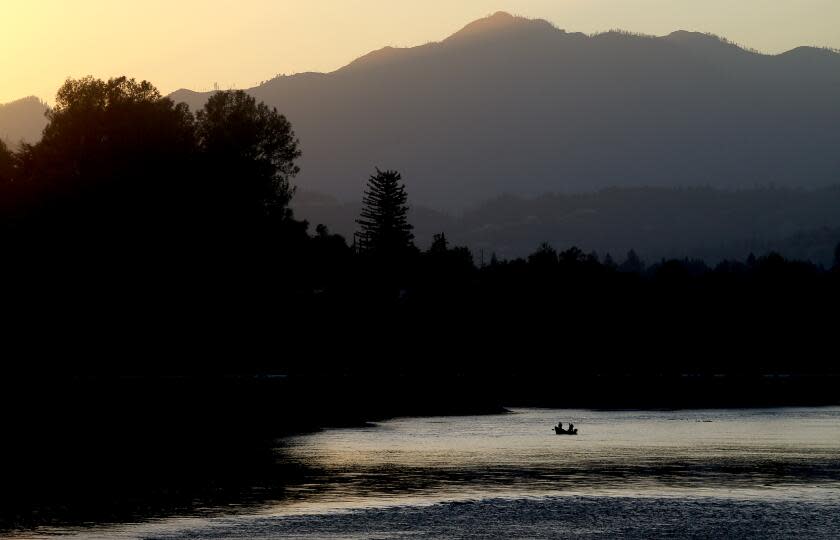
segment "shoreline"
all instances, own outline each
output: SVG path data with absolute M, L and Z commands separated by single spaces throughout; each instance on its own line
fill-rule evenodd
M 120 408 L 112 408 L 110 416 L 103 413 L 97 418 L 79 417 L 80 408 L 65 407 L 62 414 L 28 434 L 6 430 L 10 443 L 1 448 L 4 482 L 0 489 L 0 531 L 27 530 L 41 526 L 70 526 L 87 523 L 123 523 L 134 520 L 185 514 L 242 505 L 257 505 L 284 498 L 285 488 L 305 480 L 314 471 L 292 459 L 282 439 L 333 429 L 365 426 L 391 419 L 438 416 L 511 415 L 518 407 L 552 409 L 511 402 L 504 406 L 482 402 L 447 402 L 444 395 L 432 406 L 419 407 L 409 398 L 399 407 L 345 408 L 340 416 L 326 414 L 323 408 L 295 418 L 296 410 L 286 409 L 284 416 L 257 414 L 243 419 L 238 416 L 265 397 L 248 384 L 218 402 L 214 412 L 228 411 L 222 418 L 195 407 L 197 394 L 190 393 L 174 410 L 164 391 L 155 393 L 156 410 L 134 410 L 136 416 L 127 423 Z M 197 418 L 189 425 L 181 414 L 189 407 Z M 89 403 L 101 408 L 100 396 L 87 393 Z M 143 423 L 152 415 L 165 419 L 158 424 Z M 251 398 L 232 410 L 226 407 L 247 396 Z M 119 416 L 121 424 L 108 428 L 108 420 Z M 129 401 L 133 394 L 122 389 L 118 394 Z M 62 419 L 74 419 L 74 423 L 61 425 Z M 184 386 L 177 384 L 179 397 Z M 226 423 L 237 417 L 242 422 Z M 278 389 L 270 385 L 272 395 Z M 293 393 L 284 396 L 293 401 Z

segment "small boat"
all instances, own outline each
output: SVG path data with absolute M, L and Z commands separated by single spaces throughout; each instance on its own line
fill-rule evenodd
M 564 430 L 556 426 L 555 425 L 554 430 L 557 435 L 577 435 L 578 433 L 577 427 L 571 430 Z

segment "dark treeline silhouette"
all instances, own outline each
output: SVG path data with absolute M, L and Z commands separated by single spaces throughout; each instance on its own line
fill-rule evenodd
M 541 242 L 548 241 L 557 246 L 579 245 L 603 253 L 624 254 L 632 248 L 647 259 L 658 260 L 663 257 L 702 258 L 712 266 L 725 259 L 743 259 L 751 252 L 759 254 L 775 251 L 790 259 L 808 260 L 830 267 L 833 247 L 840 241 L 840 189 L 836 186 L 814 189 L 801 189 L 766 186 L 737 190 L 697 187 L 686 188 L 640 187 L 609 188 L 592 192 L 563 194 L 545 194 L 530 199 L 509 195 L 492 198 L 456 215 L 436 212 L 413 201 L 410 217 L 419 245 L 428 245 L 436 233 L 444 229 L 451 242 L 469 247 L 475 254 L 496 252 L 500 258 L 526 257 Z M 303 181 L 301 190 L 291 202 L 297 216 L 329 226 L 330 230 L 349 237 L 355 229 L 355 220 L 359 212 L 359 203 L 342 203 L 323 194 L 310 192 Z
M 68 80 L 59 92 L 41 140 L 12 154 L 4 147 L 0 153 L 1 241 L 4 247 L 2 276 L 10 291 L 7 316 L 25 347 L 7 358 L 6 369 L 38 369 L 32 359 L 61 371 L 75 372 L 106 367 L 116 371 L 155 370 L 155 363 L 170 363 L 154 356 L 173 353 L 184 358 L 199 351 L 179 351 L 178 344 L 202 342 L 193 334 L 216 324 L 223 328 L 239 320 L 245 328 L 259 318 L 253 310 L 286 310 L 282 297 L 313 290 L 324 272 L 306 266 L 330 255 L 310 256 L 309 250 L 326 251 L 338 241 L 323 232 L 313 239 L 307 232 L 307 224 L 293 219 L 287 205 L 293 192 L 288 181 L 299 171 L 294 161 L 301 155 L 292 128 L 283 116 L 241 92 L 220 92 L 195 114 L 159 94 L 151 84 L 122 78 L 105 81 L 89 79 Z M 84 350 L 81 362 L 52 361 L 57 351 Z M 117 349 L 121 359 L 115 362 L 111 354 Z
M 815 348 L 832 319 L 821 312 L 835 301 L 838 273 L 811 263 L 791 261 L 773 253 L 744 261 L 727 260 L 710 267 L 700 260 L 662 260 L 646 266 L 632 250 L 624 260 L 570 248 L 558 252 L 546 243 L 526 258 L 498 260 L 492 252 L 477 255 L 462 247 L 451 247 L 442 229 L 426 251 L 415 247 L 406 188 L 398 171 L 378 171 L 370 178 L 359 220 L 360 232 L 350 244 L 320 224 L 311 235 L 308 223 L 295 219 L 289 206 L 301 148 L 288 119 L 240 91 L 218 92 L 197 112 L 160 95 L 151 84 L 123 78 L 68 80 L 61 89 L 40 142 L 13 150 L 0 146 L 0 239 L 3 245 L 2 279 L 8 284 L 6 372 L 81 374 L 195 373 L 427 371 L 437 363 L 488 373 L 502 352 L 518 370 L 592 370 L 596 364 L 578 355 L 599 356 L 597 371 L 815 370 L 824 358 Z M 555 348 L 559 356 L 538 351 Z

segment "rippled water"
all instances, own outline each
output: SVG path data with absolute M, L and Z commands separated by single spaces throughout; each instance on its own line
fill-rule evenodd
M 840 408 L 813 409 L 721 410 L 661 412 L 526 409 L 495 416 L 396 419 L 361 428 L 337 429 L 278 441 L 278 459 L 298 465 L 303 474 L 284 488 L 282 498 L 250 507 L 215 509 L 200 516 L 157 519 L 138 524 L 99 526 L 70 530 L 41 530 L 45 534 L 140 538 L 378 538 L 495 537 L 528 538 L 577 536 L 694 537 L 838 537 L 840 533 Z M 581 432 L 578 436 L 556 436 L 551 428 L 558 420 L 574 422 Z

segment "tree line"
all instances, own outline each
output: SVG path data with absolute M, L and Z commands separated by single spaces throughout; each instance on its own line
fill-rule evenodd
M 840 271 L 840 245 L 833 270 L 771 254 L 709 266 L 700 260 L 663 260 L 647 266 L 633 250 L 620 261 L 573 247 L 560 252 L 546 243 L 526 258 L 478 260 L 467 248 L 450 245 L 443 230 L 426 250 L 417 248 L 408 218 L 408 193 L 399 171 L 377 169 L 370 177 L 358 221 L 359 231 L 350 242 L 319 224 L 312 233 L 307 222 L 296 219 L 290 208 L 302 148 L 287 118 L 241 91 L 218 91 L 196 112 L 161 95 L 151 84 L 122 77 L 105 81 L 89 78 L 68 80 L 59 91 L 41 140 L 12 151 L 0 142 L 0 277 L 6 285 L 7 371 L 43 364 L 64 371 L 220 370 L 224 371 L 281 370 L 442 369 L 453 356 L 464 369 L 486 369 L 491 354 L 520 355 L 556 370 L 581 368 L 580 350 L 605 358 L 603 369 L 663 367 L 668 349 L 697 341 L 670 369 L 727 364 L 713 353 L 730 336 L 736 348 L 769 346 L 763 332 L 818 333 L 828 320 L 816 316 L 818 304 L 836 300 Z M 558 337 L 551 354 L 540 353 L 547 336 Z M 646 354 L 651 361 L 630 362 L 630 351 Z M 741 351 L 742 363 L 753 367 L 758 360 Z M 84 352 L 84 360 L 70 359 L 67 351 Z M 364 351 L 364 356 L 351 362 L 349 351 Z M 792 339 L 777 350 L 802 342 Z

